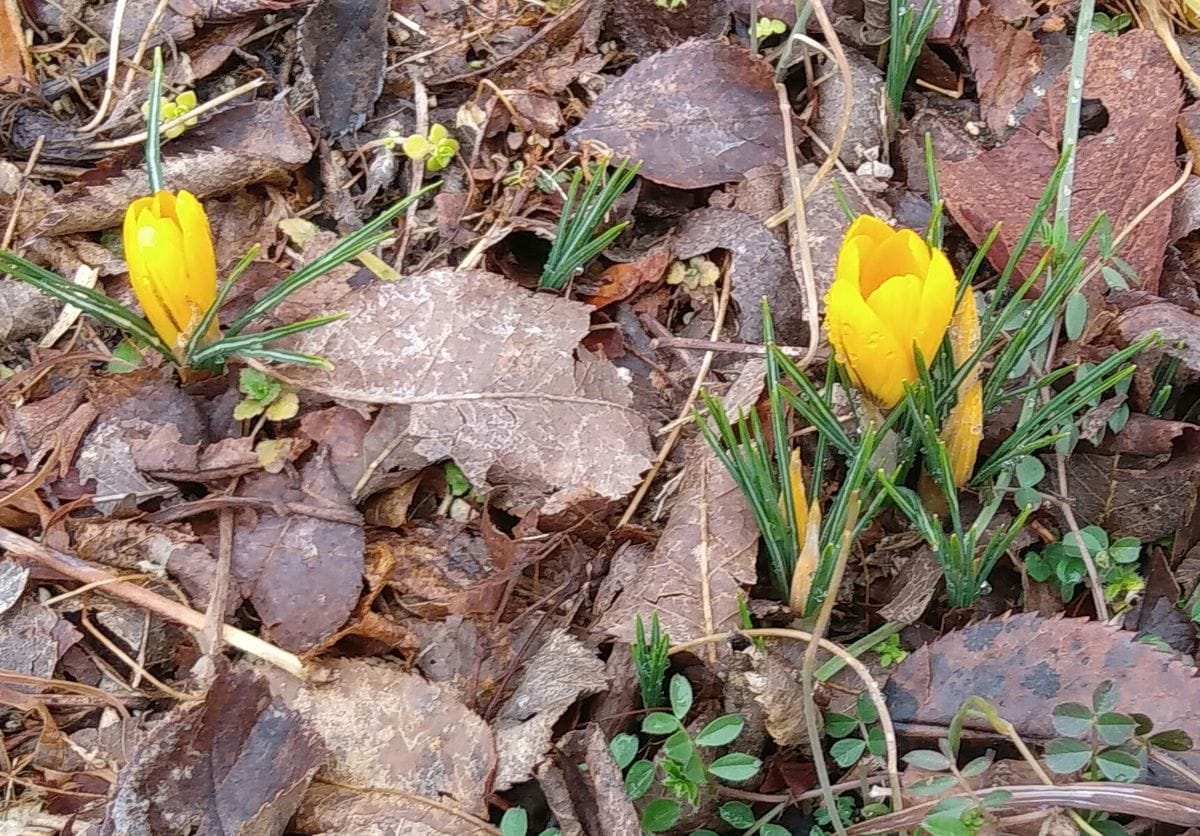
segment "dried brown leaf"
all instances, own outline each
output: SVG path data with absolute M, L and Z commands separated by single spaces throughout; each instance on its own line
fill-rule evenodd
M 299 477 L 264 473 L 245 477 L 237 494 L 277 502 L 305 503 L 315 508 L 308 514 L 294 510 L 284 515 L 265 509 L 243 509 L 236 515 L 231 578 L 243 596 L 252 602 L 271 641 L 297 653 L 322 645 L 349 617 L 360 594 L 364 564 L 365 539 L 361 524 L 344 521 L 358 517 L 344 489 L 334 475 L 327 455 L 322 449 L 304 465 Z
M 294 827 L 301 832 L 334 832 L 379 836 L 398 834 L 461 836 L 482 832 L 475 817 L 485 814 L 488 779 L 497 762 L 493 737 L 488 725 L 447 691 L 395 666 L 367 659 L 340 659 L 329 664 L 337 680 L 323 687 L 306 686 L 275 671 L 270 672 L 274 689 L 316 728 L 332 756 L 304 797 Z
M 1175 123 L 1183 98 L 1178 72 L 1158 37 L 1148 30 L 1134 30 L 1117 37 L 1091 38 L 1083 96 L 1101 101 L 1107 111 L 1108 125 L 1096 135 L 1082 137 L 1078 145 L 1071 219 L 1071 233 L 1078 235 L 1104 211 L 1114 229 L 1120 230 L 1175 180 Z M 941 162 L 939 172 L 948 210 L 977 245 L 999 221 L 1003 224 L 997 243 L 988 251 L 989 260 L 1000 269 L 1007 260 L 1058 160 L 1057 138 L 1044 138 L 1020 129 L 1002 146 L 961 162 Z M 1171 207 L 1169 200 L 1154 210 L 1127 238 L 1121 254 L 1140 278 L 1142 289 L 1156 293 L 1169 231 Z M 1068 76 L 1064 71 L 1046 95 L 1047 105 L 1039 117 L 1055 131 L 1060 130 Z M 1040 256 L 1041 248 L 1031 247 L 1021 262 L 1020 273 L 1026 277 Z M 1093 241 L 1088 252 L 1095 253 L 1097 244 Z M 1099 292 L 1092 282 L 1090 292 Z
M 373 0 L 317 0 L 297 25 L 300 58 L 316 89 L 316 111 L 327 136 L 335 138 L 364 126 L 383 87 L 387 42 L 387 25 L 391 5 Z
M 56 665 L 62 654 L 82 636 L 55 612 L 26 596 L 19 599 L 17 603 L 0 614 L 0 668 L 31 676 L 48 679 L 52 676 Z M 19 690 L 24 690 L 23 686 L 14 686 Z
M 1196 502 L 1199 459 L 1194 451 L 1184 451 L 1166 464 L 1145 464 L 1132 457 L 1074 452 L 1067 461 L 1068 486 L 1074 511 L 1081 524 L 1097 525 L 1107 531 L 1112 538 L 1131 536 L 1147 542 L 1171 535 L 1190 517 Z
M 725 34 L 729 21 L 729 7 L 725 0 L 691 0 L 685 5 L 670 7 L 640 0 L 612 0 L 605 27 L 616 35 L 629 51 L 640 58 L 682 43 L 691 38 L 702 37 L 719 37 Z
M 1042 50 L 1031 31 L 1011 26 L 989 10 L 985 10 L 968 23 L 964 39 L 979 92 L 980 108 L 990 129 L 999 137 L 1005 135 L 1011 127 L 1009 120 L 1014 108 L 1026 95 L 1030 86 L 1042 67 Z
M 499 758 L 493 789 L 498 793 L 530 778 L 551 749 L 553 728 L 566 710 L 579 699 L 602 691 L 606 686 L 604 663 L 597 658 L 595 649 L 589 649 L 561 628 L 552 633 L 526 665 L 521 680 L 493 724 Z
M 730 477 L 703 439 L 695 438 L 685 449 L 686 464 L 679 496 L 656 548 L 648 559 L 642 549 L 623 549 L 614 556 L 612 567 L 598 594 L 598 606 L 602 607 L 598 628 L 624 641 L 633 641 L 635 616 L 658 612 L 664 630 L 676 643 L 739 626 L 737 596 L 743 586 L 755 582 L 758 531 L 743 498 Z
M 598 97 L 582 122 L 567 135 L 572 142 L 599 141 L 617 152 L 643 162 L 640 175 L 652 181 L 682 189 L 703 188 L 737 180 L 752 167 L 783 161 L 781 121 L 770 64 L 752 57 L 745 46 L 698 38 L 638 62 Z
M 247 185 L 262 182 L 287 183 L 293 170 L 309 161 L 314 147 L 308 131 L 282 100 L 257 102 L 233 108 L 192 129 L 166 147 L 163 162 L 163 178 L 174 190 L 185 189 L 203 198 L 235 191 Z M 98 170 L 61 190 L 55 197 L 46 216 L 23 212 L 21 234 L 57 235 L 106 229 L 119 224 L 129 203 L 147 192 L 145 170 L 140 166 L 110 171 Z
M 147 735 L 129 764 L 121 770 L 101 833 L 107 836 L 138 833 L 191 834 L 198 836 L 275 836 L 284 832 L 304 791 L 326 755 L 310 723 L 269 693 L 267 682 L 249 670 L 220 674 L 201 703 L 185 703 L 162 718 Z
M 629 389 L 611 364 L 574 351 L 589 327 L 590 307 L 546 294 L 533 294 L 491 273 L 436 270 L 395 283 L 374 283 L 329 300 L 330 309 L 349 312 L 347 319 L 308 334 L 296 347 L 325 357 L 337 367 L 333 373 L 291 366 L 277 373 L 291 383 L 344 401 L 403 405 L 405 413 L 382 411 L 376 422 L 392 422 L 380 446 L 419 465 L 452 457 L 477 489 L 500 484 L 511 486 L 504 500 L 519 508 L 549 495 L 547 509 L 555 509 L 555 494 L 585 490 L 606 499 L 618 499 L 632 489 L 649 462 L 650 447 L 645 419 L 632 408 Z
M 1027 744 L 1038 744 L 1058 736 L 1052 725 L 1052 709 L 1060 703 L 1072 701 L 1090 705 L 1095 688 L 1105 679 L 1114 682 L 1118 712 L 1140 712 L 1150 717 L 1156 730 L 1179 729 L 1200 740 L 1200 702 L 1196 698 L 1198 683 L 1196 669 L 1138 640 L 1134 634 L 1086 619 L 1045 619 L 1033 613 L 987 620 L 950 633 L 910 654 L 893 672 L 884 690 L 891 716 L 901 734 L 909 726 L 946 728 L 966 698 L 977 694 L 990 702 Z M 1200 768 L 1200 750 L 1172 754 L 1192 769 Z M 986 720 L 967 720 L 966 727 L 993 732 Z M 1147 778 L 1154 784 L 1171 778 L 1153 770 Z

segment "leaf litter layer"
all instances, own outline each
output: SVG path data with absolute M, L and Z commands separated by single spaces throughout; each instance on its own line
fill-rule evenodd
M 1185 11 L 1145 7 L 1137 23 L 1102 5 L 1087 51 L 1067 235 L 1082 236 L 1100 217 L 1052 335 L 1022 332 L 1036 302 L 1014 307 L 982 369 L 1008 363 L 981 422 L 980 464 L 1030 422 L 1017 401 L 991 407 L 1030 379 L 1047 398 L 1140 340 L 1158 334 L 1128 376 L 1076 404 L 1074 437 L 1022 455 L 994 508 L 987 484 L 955 488 L 955 507 L 936 508 L 938 463 L 925 457 L 887 490 L 850 497 L 854 458 L 813 405 L 815 392 L 854 443 L 865 402 L 808 328 L 824 314 L 851 214 L 868 213 L 935 240 L 962 279 L 997 222 L 1003 226 L 973 277 L 985 326 L 1045 254 L 1070 251 L 1048 212 L 1007 285 L 1000 277 L 1064 151 L 1075 11 L 1061 4 L 943 2 L 897 113 L 880 104 L 895 78 L 875 62 L 890 27 L 887 4 L 825 5 L 805 13 L 807 41 L 785 39 L 796 9 L 763 2 L 757 22 L 745 3 L 626 0 L 597 4 L 225 0 L 184 10 L 140 0 L 68 6 L 0 3 L 0 247 L 124 304 L 134 304 L 116 231 L 129 203 L 148 194 L 142 136 L 152 47 L 168 43 L 163 107 L 199 102 L 164 134 L 163 183 L 204 201 L 222 278 L 256 245 L 218 318 L 226 330 L 289 274 L 405 196 L 441 179 L 350 259 L 286 300 L 262 329 L 336 313 L 345 317 L 223 368 L 180 372 L 89 317 L 0 278 L 0 681 L 9 817 L 28 826 L 75 833 L 621 833 L 760 828 L 758 832 L 871 831 L 856 786 L 825 792 L 858 774 L 887 787 L 887 752 L 939 748 L 969 697 L 982 697 L 1013 730 L 1005 736 L 979 705 L 963 726 L 964 746 L 998 749 L 974 790 L 1041 781 L 1012 741 L 1067 759 L 1059 707 L 1114 695 L 1095 734 L 1117 737 L 1126 715 L 1195 739 L 1197 580 L 1195 391 L 1197 224 L 1187 159 L 1195 107 L 1159 21 L 1172 12 L 1181 45 L 1193 38 Z M 1196 752 L 1140 745 L 1132 735 L 1086 753 L 1083 778 L 1134 776 L 1110 823 L 1133 811 L 1194 827 Z M 628 157 L 640 176 L 578 240 L 628 224 L 600 255 L 573 266 L 563 293 L 535 292 L 576 173 L 583 189 Z M 757 509 L 691 420 L 703 389 L 723 398 L 738 433 L 760 419 L 766 473 L 802 501 Z M 980 520 L 979 545 L 1019 521 L 969 607 L 947 605 L 945 551 L 925 541 Z M 1025 797 L 922 811 L 916 755 L 890 813 L 904 829 L 1001 822 Z M 792 521 L 797 585 L 836 581 L 812 610 L 773 587 L 763 518 Z M 907 424 L 870 462 L 897 461 L 934 438 Z M 803 653 L 813 630 L 848 648 L 870 668 Z M 781 373 L 759 305 L 765 296 L 798 379 Z M 691 652 L 638 651 L 639 618 Z M 936 533 L 900 514 L 905 499 L 933 509 Z M 1070 775 L 1056 775 L 1060 806 L 1086 805 Z M 748 627 L 791 628 L 790 638 L 739 638 Z M 658 677 L 664 705 L 644 705 L 645 679 Z M 934 382 L 961 357 L 926 358 Z M 878 706 L 862 678 L 891 679 Z M 333 371 L 275 361 L 321 356 Z M 1004 354 L 1030 335 L 1028 358 Z M 950 396 L 930 412 L 949 422 Z M 936 177 L 924 165 L 928 129 Z

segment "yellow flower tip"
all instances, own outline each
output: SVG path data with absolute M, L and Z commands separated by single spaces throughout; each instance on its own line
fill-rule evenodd
M 202 205 L 189 191 L 175 193 L 160 191 L 154 195 L 134 200 L 127 209 L 123 227 L 123 240 L 132 289 L 148 320 L 162 339 L 177 350 L 190 336 L 194 327 L 216 298 L 216 265 L 210 226 Z M 215 340 L 218 330 L 215 321 L 206 338 Z
M 945 254 L 931 248 L 912 230 L 895 230 L 876 218 L 864 215 L 852 222 L 839 251 L 834 282 L 826 296 L 825 330 L 838 361 L 845 367 L 853 383 L 887 409 L 895 405 L 904 394 L 904 384 L 917 380 L 916 350 L 928 364 L 944 338 L 953 318 L 957 279 Z
M 962 487 L 968 480 L 973 472 L 983 434 L 983 391 L 981 382 L 976 381 L 950 412 L 942 432 L 942 440 L 946 445 L 955 487 Z

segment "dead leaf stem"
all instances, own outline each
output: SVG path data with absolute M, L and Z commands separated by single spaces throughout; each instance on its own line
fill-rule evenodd
M 827 14 L 823 0 L 812 0 L 811 6 L 830 50 L 834 55 L 843 84 L 844 92 L 843 107 L 830 151 L 804 190 L 804 199 L 810 198 L 837 160 L 849 128 L 852 113 L 853 101 L 854 80 L 849 64 L 839 38 Z M 767 220 L 765 225 L 772 229 L 785 222 L 798 207 L 794 202 Z
M 705 354 L 691 390 L 675 422 L 675 426 L 664 442 L 652 466 L 643 479 L 618 524 L 618 528 L 630 522 L 647 494 L 651 485 L 680 437 L 702 388 L 715 356 L 714 350 L 708 350 Z M 732 284 L 727 268 L 717 304 L 711 336 L 712 342 L 719 339 L 729 305 Z M 708 617 L 712 609 L 706 587 L 703 591 L 706 615 L 706 628 L 711 629 Z M 707 583 L 707 571 L 703 575 Z M 706 522 L 702 514 L 702 525 Z
M 91 133 L 106 119 L 115 94 L 115 84 L 117 71 L 120 61 L 120 36 L 127 0 L 116 0 L 114 7 L 108 53 L 108 65 L 102 99 L 91 121 L 79 129 L 79 133 Z
M 146 609 L 192 630 L 204 630 L 204 615 L 192 609 L 139 586 L 119 580 L 110 572 L 96 567 L 72 555 L 47 547 L 5 528 L 0 528 L 0 549 L 6 550 L 14 557 L 30 560 L 75 580 L 85 583 L 105 582 L 105 593 Z M 240 629 L 227 625 L 222 625 L 223 639 L 237 649 L 268 662 L 301 679 L 308 679 L 308 673 L 299 657 Z

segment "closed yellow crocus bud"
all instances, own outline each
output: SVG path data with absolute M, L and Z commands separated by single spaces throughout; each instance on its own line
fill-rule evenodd
M 952 266 L 942 251 L 930 248 L 920 236 L 909 230 L 895 230 L 876 218 L 863 215 L 852 222 L 839 251 L 834 282 L 826 296 L 825 328 L 839 363 L 845 367 L 853 382 L 886 409 L 896 405 L 904 394 L 904 384 L 917 380 L 915 351 L 919 349 L 926 364 L 931 363 L 952 319 L 957 283 Z
M 203 207 L 194 195 L 186 191 L 175 193 L 161 190 L 154 195 L 132 201 L 124 218 L 123 238 L 132 289 L 148 320 L 162 339 L 177 352 L 187 340 L 198 321 L 215 301 L 217 290 L 215 257 L 210 226 Z M 215 339 L 218 333 L 215 319 L 207 339 Z
M 955 486 L 962 487 L 972 474 L 983 433 L 983 388 L 977 365 L 959 386 L 957 403 L 948 415 L 940 436 L 946 445 Z M 956 368 L 961 367 L 977 349 L 980 341 L 980 326 L 974 292 L 968 286 L 954 314 L 950 334 L 952 358 Z

